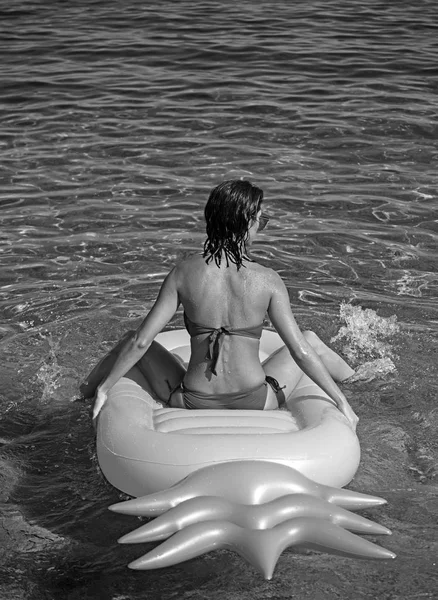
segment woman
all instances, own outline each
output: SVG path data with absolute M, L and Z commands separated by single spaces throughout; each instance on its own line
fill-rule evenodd
M 304 372 L 329 395 L 355 429 L 358 419 L 333 379 L 340 381 L 352 375 L 354 371 L 312 332 L 301 332 L 293 316 L 286 287 L 276 272 L 251 260 L 248 251 L 258 232 L 265 227 L 268 219 L 262 212 L 264 192 L 247 181 L 236 180 L 223 182 L 211 191 L 205 210 L 207 236 L 203 254 L 190 257 L 174 267 L 164 280 L 156 302 L 136 332 L 131 332 L 93 371 L 81 389 L 84 395 L 91 396 L 97 388 L 93 414 L 95 420 L 106 401 L 110 388 L 135 365 L 139 367 L 158 398 L 172 407 L 190 408 L 276 409 L 289 396 Z M 174 315 L 181 303 L 184 309 L 184 320 L 191 339 L 191 357 L 187 369 L 169 352 L 153 340 Z M 259 341 L 266 313 L 285 345 L 262 364 L 259 359 Z

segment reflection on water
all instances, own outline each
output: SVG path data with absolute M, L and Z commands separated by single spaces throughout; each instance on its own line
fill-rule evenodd
M 192 2 L 164 3 L 115 0 L 61 3 L 23 0 L 1 8 L 0 188 L 0 407 L 0 505 L 4 518 L 0 534 L 0 589 L 4 598 L 219 598 L 242 599 L 282 597 L 314 598 L 431 598 L 436 583 L 437 453 L 436 366 L 437 304 L 437 238 L 436 3 L 432 0 L 392 3 L 333 0 L 302 2 Z M 253 251 L 257 259 L 282 273 L 301 327 L 315 329 L 327 342 L 341 333 L 340 304 L 350 311 L 347 332 L 332 343 L 341 351 L 348 344 L 362 366 L 362 375 L 344 386 L 358 415 L 363 460 L 352 487 L 387 497 L 388 505 L 371 516 L 394 531 L 388 545 L 399 557 L 391 566 L 304 553 L 284 552 L 272 583 L 261 581 L 238 557 L 225 551 L 164 571 L 136 574 L 126 570 L 130 549 L 114 544 L 126 525 L 105 508 L 121 498 L 101 477 L 96 464 L 88 406 L 75 402 L 78 383 L 89 367 L 127 328 L 137 324 L 154 299 L 165 274 L 180 257 L 200 249 L 203 239 L 203 206 L 209 189 L 222 178 L 247 177 L 264 188 L 271 221 Z M 359 355 L 356 334 L 365 314 L 370 317 L 364 337 L 396 315 L 398 326 L 379 357 Z M 378 366 L 362 364 L 375 359 L 391 360 L 395 369 Z M 180 314 L 169 325 L 181 326 Z

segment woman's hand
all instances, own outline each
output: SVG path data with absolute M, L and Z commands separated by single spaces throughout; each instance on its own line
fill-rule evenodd
M 93 416 L 92 414 L 93 424 L 97 423 L 96 422 L 96 420 L 102 408 L 106 402 L 107 400 L 107 393 L 98 388 L 96 392 L 94 405 L 93 408 Z

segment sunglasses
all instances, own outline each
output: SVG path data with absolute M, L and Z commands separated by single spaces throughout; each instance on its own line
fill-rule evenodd
M 261 231 L 265 229 L 270 219 L 271 218 L 267 216 L 262 214 L 259 218 L 259 224 L 258 231 Z

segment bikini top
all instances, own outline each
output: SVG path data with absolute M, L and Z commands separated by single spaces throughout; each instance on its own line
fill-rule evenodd
M 217 363 L 223 344 L 225 335 L 234 335 L 256 339 L 260 339 L 263 328 L 263 323 L 255 326 L 243 328 L 237 328 L 223 327 L 215 328 L 195 323 L 189 319 L 184 312 L 184 322 L 190 337 L 202 334 L 209 334 L 209 348 L 206 358 L 212 362 L 210 369 L 213 374 L 217 376 L 216 367 Z

